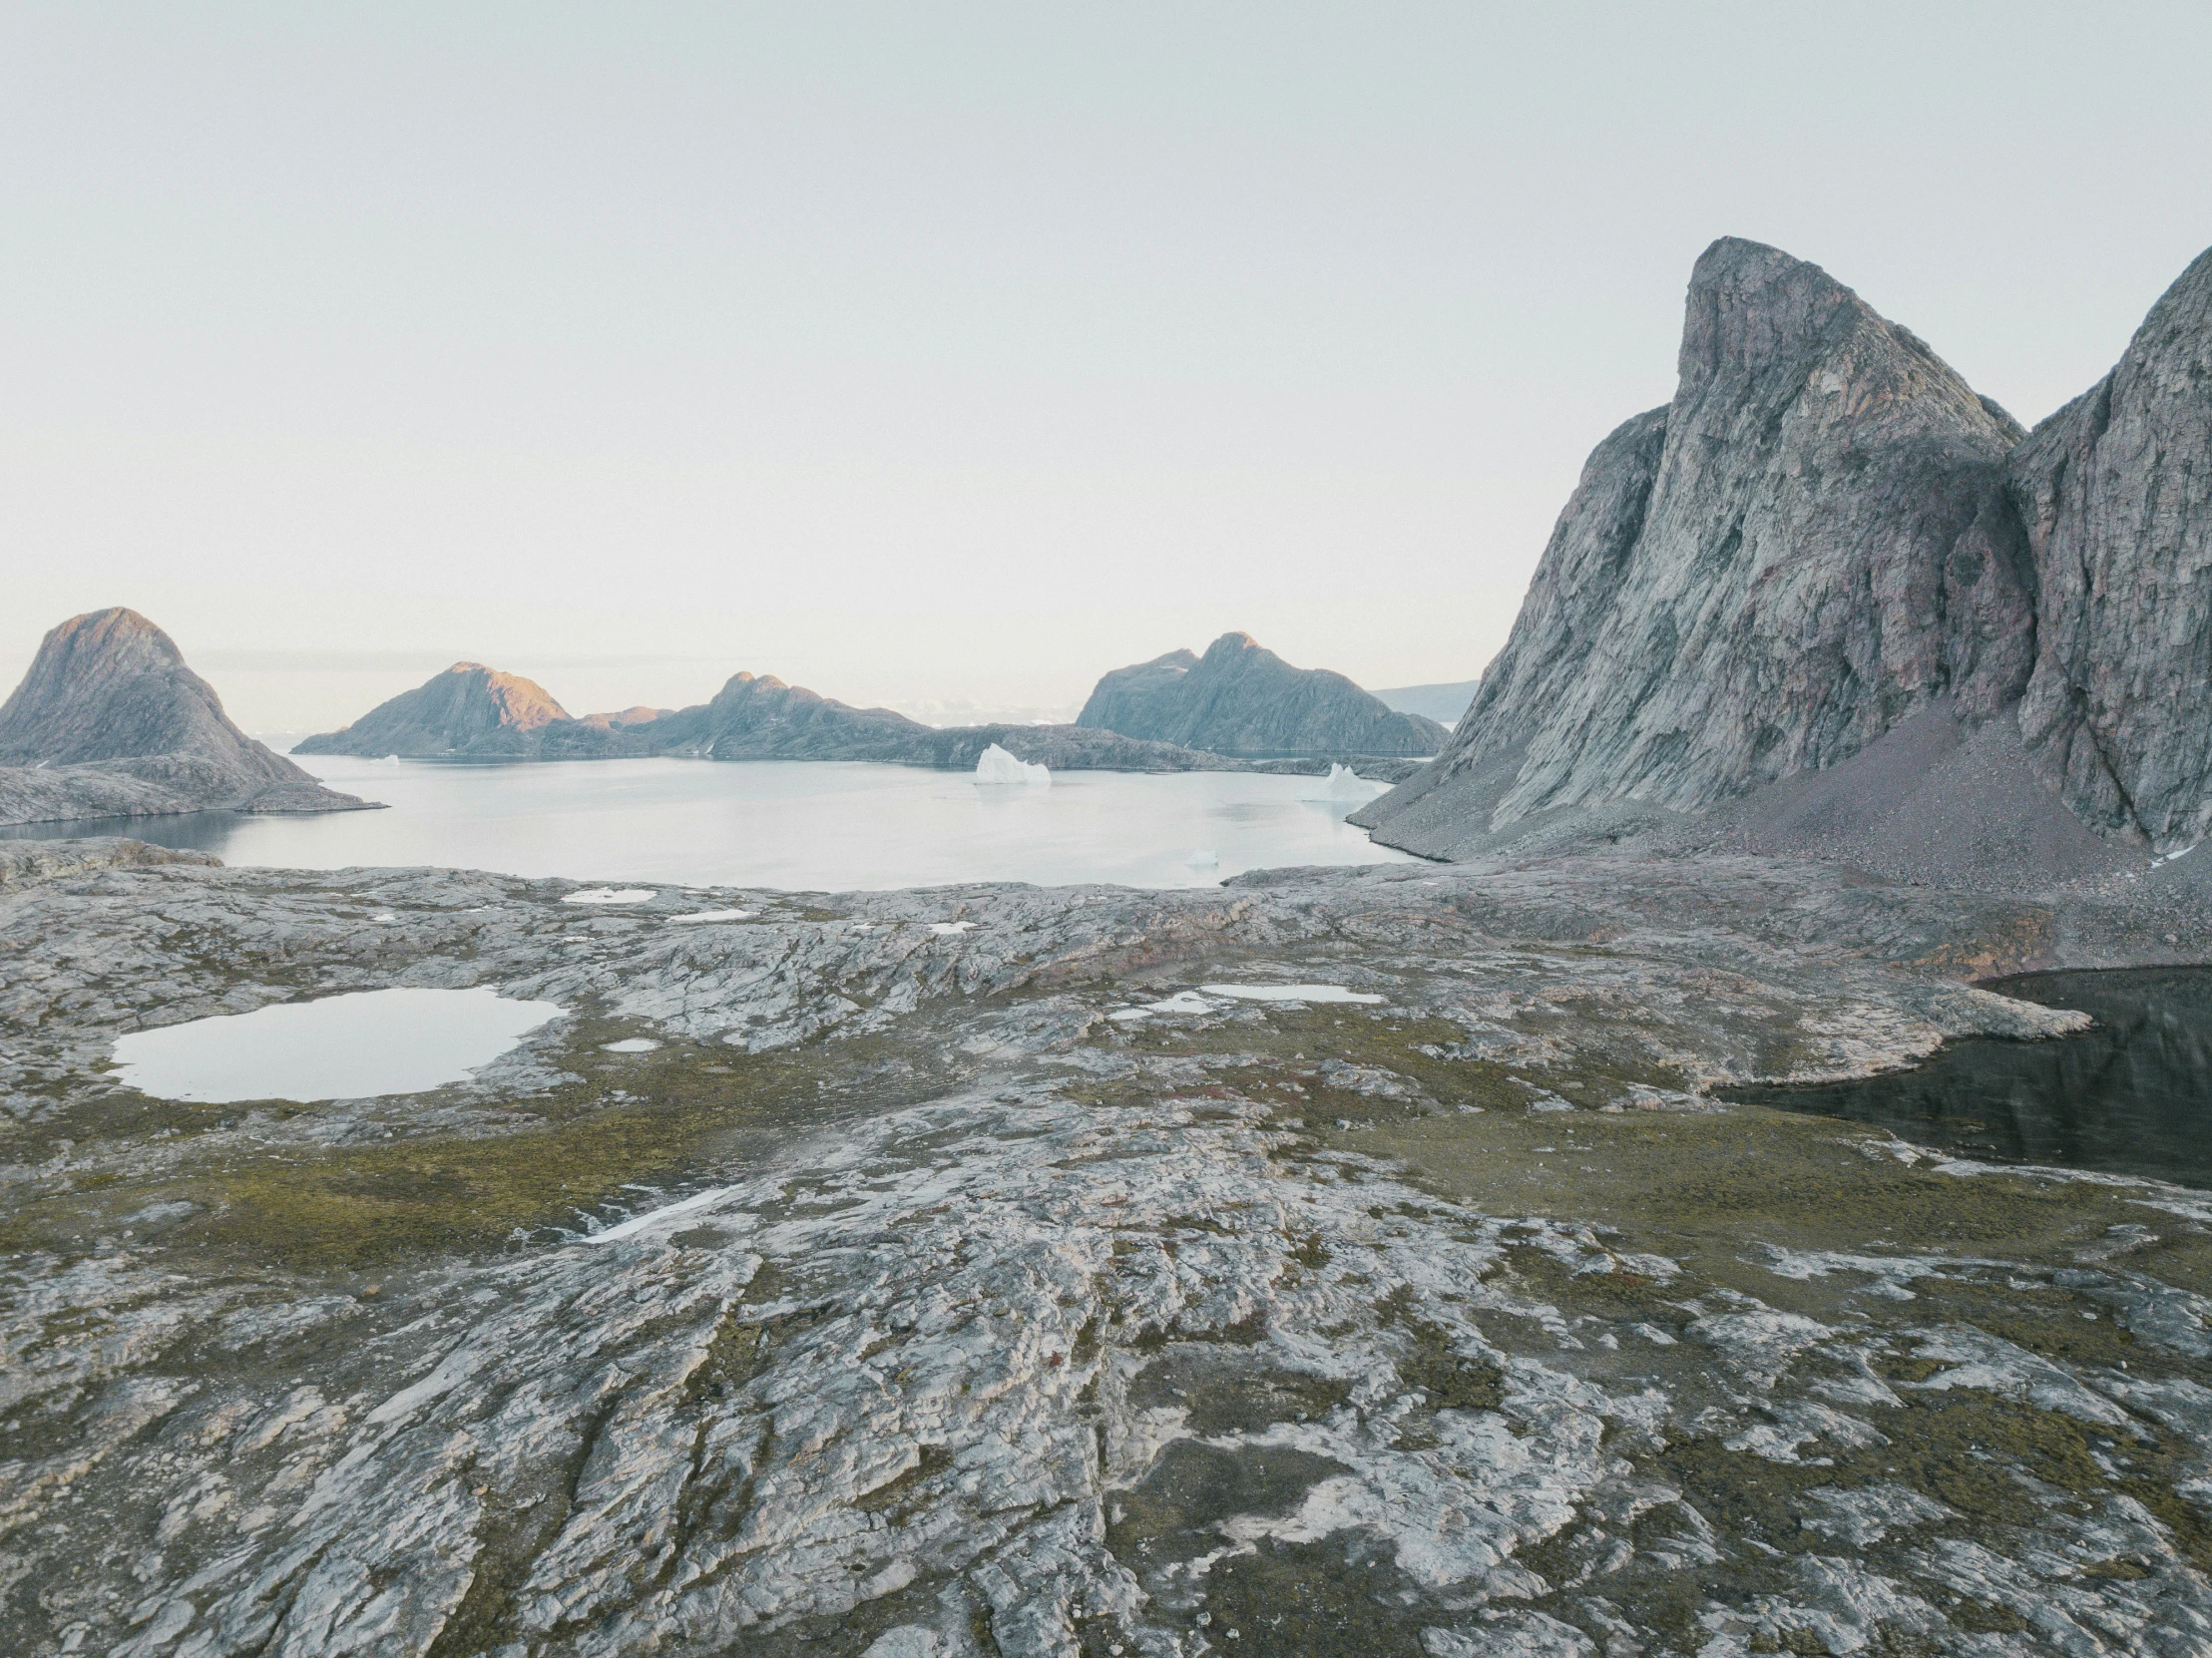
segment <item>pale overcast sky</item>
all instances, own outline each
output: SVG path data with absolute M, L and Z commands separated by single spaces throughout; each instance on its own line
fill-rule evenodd
M 1296 661 L 1382 685 L 1473 676 L 1501 643 L 1541 546 L 1587 450 L 1618 421 L 1669 396 L 1685 275 L 1710 238 L 1742 233 L 1821 262 L 2029 423 L 2100 376 L 2156 296 L 2212 238 L 2212 9 L 2199 5 L 0 5 L 0 672 L 11 685 L 44 629 L 77 611 L 126 603 L 165 624 L 252 729 L 330 726 L 461 654 L 537 675 L 573 709 L 699 700 L 738 667 L 775 673 L 849 700 L 1072 709 L 1101 670 L 1242 627 Z

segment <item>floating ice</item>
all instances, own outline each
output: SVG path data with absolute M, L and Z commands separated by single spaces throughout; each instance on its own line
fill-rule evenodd
M 1186 866 L 1193 868 L 1215 867 L 1219 861 L 1217 852 L 1211 849 L 1194 849 L 1185 860 Z
M 1256 1001 L 1355 1004 L 1380 1004 L 1385 1000 L 1381 995 L 1355 992 L 1340 986 L 1311 984 L 1279 986 L 1259 986 L 1208 984 L 1200 988 L 1208 995 Z
M 1023 761 L 995 742 L 988 746 L 979 758 L 973 780 L 980 785 L 1051 786 L 1051 771 L 1044 765 Z
M 564 896 L 563 902 L 574 904 L 609 905 L 642 903 L 657 896 L 651 889 L 616 889 L 603 887 L 583 889 Z
M 380 763 L 395 766 L 401 763 L 400 757 L 396 753 L 385 756 Z
M 631 1037 L 602 1045 L 602 1050 L 615 1053 L 633 1053 L 657 1050 L 662 1044 L 658 1039 L 647 1037 Z
M 741 909 L 723 909 L 682 914 L 666 918 L 672 924 L 698 924 L 740 921 L 751 918 L 752 912 Z
M 277 1098 L 299 1102 L 416 1093 L 458 1080 L 509 1050 L 525 1036 L 565 1011 L 551 1002 L 506 1000 L 490 988 L 459 990 L 401 988 L 274 1005 L 243 1015 L 216 1017 L 124 1036 L 114 1044 L 120 1081 L 155 1097 L 215 1103 Z
M 1207 1014 L 1215 1011 L 1213 1006 L 1195 993 L 1185 991 L 1155 1003 L 1119 1010 L 1108 1015 L 1109 1019 L 1125 1022 L 1139 1020 L 1155 1014 Z
M 1329 772 L 1316 788 L 1300 797 L 1309 800 L 1366 800 L 1386 790 L 1387 786 L 1362 778 L 1350 766 L 1332 762 Z

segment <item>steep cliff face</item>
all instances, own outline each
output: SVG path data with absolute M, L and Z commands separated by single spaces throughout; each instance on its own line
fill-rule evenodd
M 307 773 L 238 730 L 223 711 L 215 690 L 188 667 L 173 640 L 149 620 L 128 609 L 117 608 L 74 618 L 48 632 L 25 678 L 0 710 L 0 824 L 112 815 L 160 815 L 220 807 L 259 811 L 324 811 L 359 807 L 361 800 L 321 788 Z
M 2152 309 L 2117 366 L 2098 385 L 2041 425 L 2012 455 L 2008 471 L 2040 585 L 2036 659 L 2018 717 L 2030 751 L 2077 814 L 2104 833 L 2165 847 L 2194 843 L 2212 824 L 2212 250 L 2198 257 Z
M 633 723 L 628 715 L 577 721 L 536 681 L 471 662 L 459 662 L 418 687 L 386 701 L 340 731 L 308 737 L 294 747 L 300 753 L 494 760 L 616 757 L 651 753 L 650 743 L 629 735 Z
M 1709 248 L 1692 271 L 1673 402 L 1624 424 L 1595 450 L 1546 552 L 1515 629 L 1439 764 L 1358 815 L 1392 842 L 1431 852 L 1464 851 L 1543 813 L 1636 807 L 1693 812 L 1797 771 L 1834 765 L 1939 697 L 1978 720 L 2003 709 L 2025 686 L 2033 655 L 2032 569 L 2006 489 L 2004 456 L 2022 434 L 1908 331 L 1888 322 L 1819 268 L 1757 243 L 1727 238 Z
M 1450 733 L 1438 721 L 1395 710 L 1339 673 L 1294 667 L 1244 634 L 1232 631 L 1215 640 L 1201 658 L 1183 649 L 1103 676 L 1078 717 L 1078 725 L 1229 755 L 1259 756 L 1328 754 L 1421 755 L 1437 753 Z

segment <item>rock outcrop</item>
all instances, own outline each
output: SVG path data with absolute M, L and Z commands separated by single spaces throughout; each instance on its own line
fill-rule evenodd
M 655 745 L 633 732 L 652 721 L 658 711 L 644 708 L 581 720 L 571 717 L 553 696 L 532 680 L 472 662 L 459 662 L 412 690 L 393 697 L 339 731 L 309 737 L 295 746 L 295 753 L 438 759 L 503 760 L 598 758 L 651 754 Z
M 149 620 L 127 609 L 117 608 L 76 617 L 48 632 L 25 678 L 0 710 L 0 823 L 34 823 L 109 816 L 167 815 L 214 808 L 282 813 L 358 809 L 363 800 L 323 788 L 309 774 L 238 730 L 225 714 L 215 690 L 188 667 L 173 640 Z
M 1945 739 L 1908 742 L 1864 773 L 1898 792 L 1853 806 L 1862 825 L 1908 796 L 1970 802 L 1900 765 L 1972 749 L 1980 797 L 2001 804 L 2009 844 L 2044 848 L 2069 868 L 2091 863 L 2064 822 L 2057 798 L 2022 785 L 2039 774 L 2097 832 L 2165 846 L 2201 833 L 2212 776 L 2212 595 L 2196 591 L 2212 553 L 2212 255 L 2200 259 L 2155 309 L 2120 366 L 2095 390 L 2027 436 L 1920 342 L 1816 267 L 1757 243 L 1725 238 L 1692 271 L 1674 401 L 1627 422 L 1597 446 L 1553 533 L 1512 633 L 1439 761 L 1353 818 L 1385 841 L 1436 856 L 1461 856 L 1558 833 L 1619 832 L 1740 800 L 1782 779 L 1839 766 L 1921 712 L 1941 705 Z M 1896 820 L 1884 832 L 1896 846 L 1926 842 L 1936 826 Z M 1992 720 L 2013 735 L 1977 736 Z
M 1328 754 L 1425 755 L 1436 753 L 1451 735 L 1445 726 L 1421 715 L 1397 711 L 1344 676 L 1327 670 L 1295 668 L 1239 631 L 1216 638 L 1202 657 L 1183 649 L 1102 676 L 1078 718 L 1078 725 L 1224 754 L 1249 757 Z
M 2039 599 L 2033 671 L 2019 714 L 2023 737 L 2068 804 L 2097 830 L 2165 848 L 2195 843 L 2212 822 L 2212 250 L 2197 258 L 2154 306 L 2116 367 L 2096 386 L 2042 424 L 2011 456 L 2007 471 L 2033 556 Z

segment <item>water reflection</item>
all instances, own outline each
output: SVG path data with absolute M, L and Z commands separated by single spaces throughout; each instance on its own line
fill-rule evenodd
M 2043 1005 L 2087 1012 L 2097 1024 L 2076 1036 L 2030 1041 L 1979 1038 L 1950 1043 L 1918 1067 L 1847 1082 L 1725 1090 L 1728 1098 L 1873 1123 L 1914 1141 L 1986 1160 L 2056 1165 L 2153 1177 L 2212 1188 L 2212 968 L 2160 968 L 2032 974 L 1990 983 L 1986 988 Z

